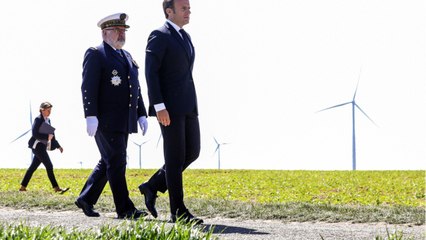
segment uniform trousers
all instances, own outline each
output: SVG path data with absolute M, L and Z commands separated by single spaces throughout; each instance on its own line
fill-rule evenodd
M 116 211 L 119 215 L 135 209 L 134 203 L 130 200 L 126 179 L 125 177 L 126 171 L 126 161 L 127 153 L 126 153 L 128 138 L 128 133 L 109 132 L 100 130 L 99 128 L 95 135 L 95 139 L 101 156 L 101 158 L 97 165 L 92 172 L 85 184 L 81 192 L 79 197 L 89 204 L 95 205 L 99 198 L 107 182 L 108 181 L 113 195 Z

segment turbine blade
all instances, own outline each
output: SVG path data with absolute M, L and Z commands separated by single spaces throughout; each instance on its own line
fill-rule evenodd
M 334 108 L 340 107 L 348 104 L 350 104 L 353 102 L 348 102 L 344 103 L 333 106 L 327 108 L 317 111 L 317 113 L 320 112 Z
M 355 102 L 355 106 L 369 119 L 372 123 L 378 127 L 378 125 L 364 112 Z
M 220 146 L 221 145 L 217 145 L 217 146 L 213 154 L 213 155 L 219 150 Z
M 157 142 L 156 147 L 157 149 L 162 136 L 162 134 L 160 134 L 160 135 Z
M 29 130 L 22 134 L 18 137 L 12 141 L 10 142 L 12 143 L 24 136 L 33 129 L 29 129 Z
M 353 96 L 353 102 L 355 100 L 357 92 L 359 82 L 358 82 Z
M 359 74 L 357 83 L 355 91 L 353 97 L 353 101 L 354 101 L 356 96 L 359 83 L 361 74 L 361 67 L 360 69 L 360 73 Z
M 215 142 L 217 142 L 215 143 L 219 145 L 219 143 L 215 137 L 213 137 Z

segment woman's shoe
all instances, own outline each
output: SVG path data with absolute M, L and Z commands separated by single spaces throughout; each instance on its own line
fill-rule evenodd
M 62 194 L 68 191 L 70 188 L 61 189 L 60 187 L 55 187 L 54 190 L 56 193 Z
M 21 186 L 19 190 L 19 191 L 23 192 L 21 191 L 27 191 L 25 186 Z

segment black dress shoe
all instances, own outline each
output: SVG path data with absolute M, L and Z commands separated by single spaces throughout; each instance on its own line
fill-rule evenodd
M 81 199 L 77 199 L 75 202 L 75 203 L 77 207 L 82 209 L 85 215 L 89 217 L 98 217 L 101 215 L 98 212 L 94 211 L 93 206 L 93 205 L 88 204 L 88 203 Z
M 135 209 L 133 210 L 128 211 L 123 214 L 118 214 L 117 218 L 120 219 L 137 219 L 141 217 L 144 217 L 148 215 L 148 213 L 142 210 Z
M 148 210 L 152 215 L 155 219 L 158 216 L 157 211 L 155 207 L 155 202 L 157 197 L 156 192 L 152 191 L 150 187 L 149 187 L 147 183 L 144 183 L 139 186 L 139 189 L 142 195 L 144 195 L 145 203 L 146 206 Z
M 189 211 L 186 211 L 181 214 L 176 214 L 178 215 L 172 214 L 171 215 L 171 222 L 174 223 L 178 221 L 179 222 L 188 223 L 192 224 L 197 225 L 203 224 L 203 220 L 192 215 Z

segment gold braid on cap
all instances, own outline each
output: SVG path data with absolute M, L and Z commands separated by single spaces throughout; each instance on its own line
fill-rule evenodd
M 120 19 L 115 19 L 107 21 L 101 24 L 101 29 L 104 29 L 109 27 L 118 26 L 123 26 L 127 28 L 129 28 L 128 24 L 127 26 L 125 20 L 127 16 L 124 12 L 123 14 L 120 15 Z

